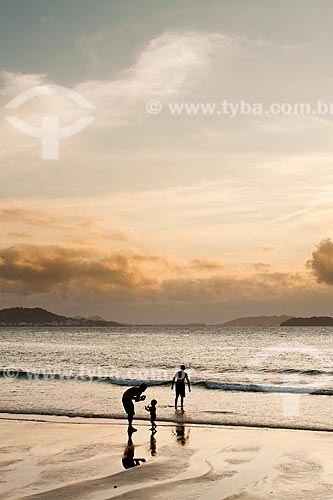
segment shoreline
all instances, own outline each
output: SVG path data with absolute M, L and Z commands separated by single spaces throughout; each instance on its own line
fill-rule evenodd
M 151 435 L 148 421 L 137 420 L 137 430 L 129 441 L 126 420 L 102 419 L 87 420 L 44 416 L 42 421 L 31 420 L 29 415 L 5 414 L 0 421 L 0 477 L 0 499 L 7 500 L 106 500 L 117 498 L 124 500 L 168 500 L 179 497 L 183 500 L 261 500 L 269 498 L 273 500 L 289 500 L 301 497 L 305 500 L 333 498 L 333 456 L 332 449 L 333 439 L 331 433 L 273 429 L 194 424 L 185 422 L 159 422 L 156 435 Z M 133 460 L 144 459 L 140 466 L 133 466 Z
M 60 412 L 54 413 L 48 412 L 42 413 L 14 411 L 6 412 L 0 411 L 0 421 L 6 420 L 40 422 L 50 422 L 59 423 L 61 418 L 68 419 L 64 423 L 90 424 L 95 425 L 99 422 L 105 421 L 105 423 L 127 423 L 125 416 L 113 415 L 87 415 L 69 414 L 69 412 Z M 302 426 L 273 425 L 265 424 L 267 425 L 235 423 L 217 423 L 213 422 L 188 420 L 180 414 L 178 418 L 177 417 L 166 419 L 157 420 L 157 424 L 161 426 L 167 426 L 171 424 L 176 424 L 181 423 L 189 426 L 240 429 L 275 430 L 292 431 L 307 432 L 326 433 L 330 434 L 333 433 L 333 429 L 322 427 L 315 428 Z M 149 425 L 149 417 L 145 418 L 138 418 L 135 422 L 142 424 Z

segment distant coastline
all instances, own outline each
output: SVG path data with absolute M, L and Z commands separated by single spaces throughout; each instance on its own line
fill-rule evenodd
M 289 327 L 293 327 L 316 326 L 333 326 L 333 319 L 332 317 L 324 316 L 314 316 L 312 317 L 295 317 L 288 320 L 280 324 L 282 325 L 279 326 L 285 327 L 285 326 Z
M 282 316 L 264 316 L 246 317 L 238 318 L 224 323 L 220 326 L 227 327 L 267 327 L 280 326 L 284 322 L 294 317 L 293 316 L 280 315 Z
M 32 308 L 16 307 L 7 309 L 0 310 L 0 327 L 83 327 L 115 327 L 128 326 L 124 323 L 120 323 L 112 321 L 107 321 L 102 318 L 69 317 L 58 315 L 41 308 Z
M 139 326 L 144 327 L 190 327 L 195 328 L 213 326 L 211 327 L 239 328 L 246 327 L 251 328 L 278 327 L 333 326 L 333 318 L 328 316 L 296 317 L 283 315 L 279 316 L 258 316 L 237 318 L 220 324 L 213 324 L 194 322 L 190 323 L 171 323 L 157 324 L 153 323 L 137 324 L 132 324 L 106 320 L 99 316 L 94 316 L 86 318 L 82 316 L 77 316 L 69 317 L 56 314 L 39 307 L 32 308 L 18 307 L 0 310 L 0 327 L 105 327 L 135 327 Z

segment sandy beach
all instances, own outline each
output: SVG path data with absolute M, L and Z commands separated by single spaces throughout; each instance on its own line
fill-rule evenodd
M 9 415 L 2 414 L 0 422 L 1 447 L 0 452 L 0 498 L 5 500 L 24 499 L 52 499 L 103 500 L 114 498 L 131 500 L 148 499 L 168 500 L 172 498 L 211 500 L 292 500 L 331 500 L 333 496 L 333 434 L 321 432 L 187 425 L 180 415 L 178 423 L 159 423 L 158 432 L 152 438 L 146 421 L 137 422 L 138 431 L 132 435 L 133 443 L 128 442 L 126 422 L 119 420 L 96 420 Z M 146 459 L 138 466 L 131 468 L 136 459 Z

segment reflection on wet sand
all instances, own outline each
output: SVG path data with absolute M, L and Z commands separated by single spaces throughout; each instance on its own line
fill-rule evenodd
M 156 451 L 156 443 L 155 432 L 152 432 L 150 438 L 150 446 L 149 451 L 150 449 L 151 456 L 156 456 L 157 452 Z
M 179 445 L 184 446 L 188 444 L 190 436 L 190 429 L 187 429 L 183 423 L 179 423 L 175 426 L 175 430 L 173 432 Z
M 135 446 L 132 440 L 132 434 L 129 434 L 128 441 L 123 454 L 122 463 L 125 469 L 127 469 L 135 467 L 141 465 L 141 462 L 146 462 L 146 458 L 136 458 L 134 457 L 135 453 Z

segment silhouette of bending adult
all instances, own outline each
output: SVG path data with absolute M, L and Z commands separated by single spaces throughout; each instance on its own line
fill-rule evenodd
M 136 430 L 132 425 L 133 420 L 135 413 L 134 405 L 133 401 L 137 402 L 144 401 L 146 397 L 143 393 L 147 388 L 147 384 L 143 383 L 139 386 L 131 387 L 125 391 L 122 397 L 122 401 L 124 409 L 127 414 L 128 424 L 128 432 L 135 432 Z

